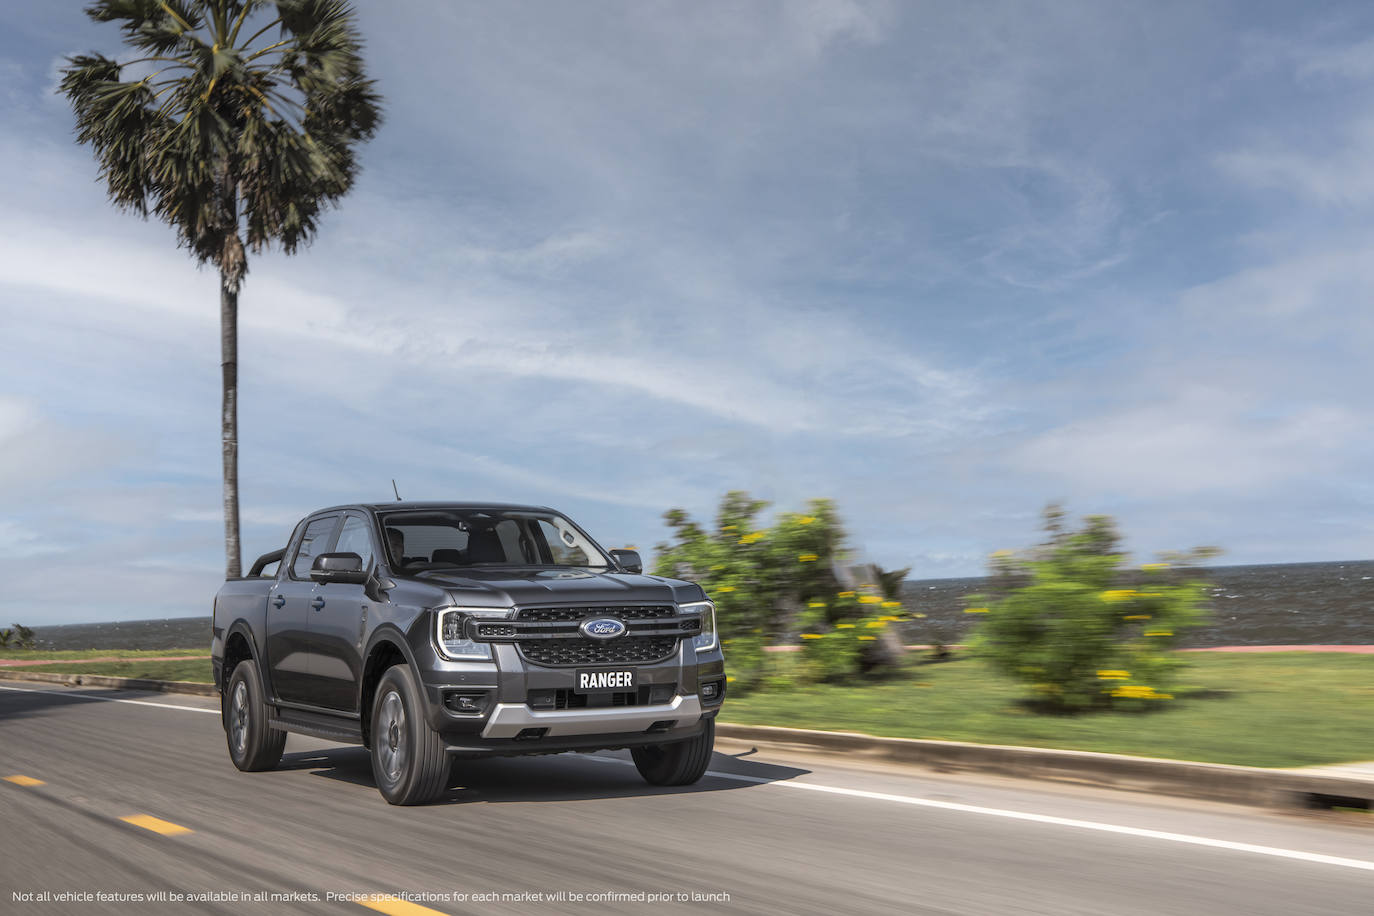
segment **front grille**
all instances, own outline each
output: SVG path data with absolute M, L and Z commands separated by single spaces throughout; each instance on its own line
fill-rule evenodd
M 671 656 L 677 649 L 681 633 L 699 627 L 699 618 L 679 622 L 677 607 L 670 605 L 628 605 L 519 608 L 514 619 L 517 632 L 510 634 L 525 659 L 537 666 L 564 667 L 610 664 L 645 664 L 659 662 Z M 608 641 L 591 640 L 581 634 L 578 627 L 585 619 L 611 617 L 627 622 L 627 635 Z M 489 632 L 484 623 L 479 630 L 481 638 L 499 638 L 509 634 Z
M 643 664 L 661 661 L 673 654 L 677 647 L 678 638 L 661 636 L 626 636 L 609 642 L 599 642 L 581 637 L 573 639 L 521 639 L 516 642 L 522 654 L 530 661 L 538 665 L 556 667 L 610 664 Z
M 516 619 L 521 620 L 551 622 L 580 622 L 589 617 L 612 616 L 623 620 L 634 619 L 658 619 L 676 616 L 677 610 L 671 605 L 636 606 L 630 605 L 616 606 L 586 606 L 531 608 L 523 608 L 517 612 Z

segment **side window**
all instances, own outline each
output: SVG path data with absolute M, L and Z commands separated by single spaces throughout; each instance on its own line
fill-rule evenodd
M 370 527 L 366 519 L 358 515 L 350 514 L 346 516 L 333 552 L 342 553 L 357 553 L 362 559 L 364 570 L 371 566 L 374 554 Z
M 327 516 L 310 521 L 304 533 L 291 568 L 292 578 L 300 580 L 309 579 L 312 563 L 317 555 L 327 550 L 330 536 L 338 520 L 338 516 Z

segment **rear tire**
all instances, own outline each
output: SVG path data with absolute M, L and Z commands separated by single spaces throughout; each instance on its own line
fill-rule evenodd
M 436 800 L 446 789 L 451 767 L 442 739 L 425 718 L 423 699 L 408 665 L 400 664 L 387 670 L 377 687 L 371 716 L 371 761 L 378 788 L 384 798 L 392 805 L 422 805 Z
M 714 747 L 714 719 L 704 721 L 703 731 L 697 736 L 681 741 L 666 744 L 635 747 L 631 751 L 636 768 L 647 782 L 654 785 L 673 786 L 689 785 L 698 781 L 707 769 Z
M 270 711 L 264 700 L 256 666 L 252 660 L 242 660 L 234 667 L 226 689 L 222 696 L 222 719 L 231 760 L 240 771 L 251 772 L 272 769 L 281 761 L 287 732 L 269 727 Z

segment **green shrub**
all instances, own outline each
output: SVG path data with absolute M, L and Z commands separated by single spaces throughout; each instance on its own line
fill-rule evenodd
M 768 504 L 737 490 L 724 496 L 712 529 L 701 525 L 677 508 L 663 516 L 673 534 L 673 542 L 657 545 L 656 574 L 699 582 L 715 603 L 731 688 L 739 692 L 780 684 L 788 675 L 776 666 L 765 663 L 764 645 L 791 642 L 799 632 L 817 633 L 876 614 L 900 609 L 900 603 L 877 594 L 845 588 L 836 573 L 844 568 L 846 537 L 833 502 L 821 499 L 808 501 L 805 513 L 781 512 L 766 526 L 758 518 Z M 803 642 L 805 661 L 802 672 L 810 679 L 830 680 L 895 665 L 902 648 L 894 634 L 884 633 L 882 639 L 835 638 L 819 650 L 826 659 L 821 662 Z M 886 574 L 884 585 L 899 588 L 906 569 Z
M 1193 561 L 1218 553 L 1210 547 L 1175 556 L 1176 564 L 1155 563 L 1133 570 L 1125 567 L 1126 556 L 1116 550 L 1119 539 L 1111 517 L 1088 516 L 1079 532 L 1062 528 L 1063 514 L 1053 505 L 1045 513 L 1050 540 L 1024 558 L 1001 552 L 993 557 L 992 594 L 972 596 L 968 612 L 987 615 L 974 632 L 973 645 L 1004 673 L 1030 685 L 1043 705 L 1067 709 L 1094 706 L 1142 707 L 1172 699 L 1170 691 L 1181 660 L 1172 652 L 1186 631 L 1204 621 L 1203 601 L 1206 585 L 1186 572 Z

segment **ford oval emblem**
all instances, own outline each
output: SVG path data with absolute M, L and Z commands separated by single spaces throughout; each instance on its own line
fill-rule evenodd
M 627 630 L 627 626 L 623 621 L 613 618 L 594 618 L 584 621 L 579 628 L 581 633 L 589 638 L 597 640 L 610 640 L 622 636 Z

